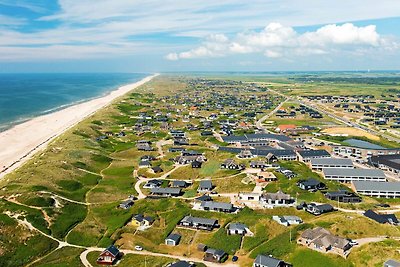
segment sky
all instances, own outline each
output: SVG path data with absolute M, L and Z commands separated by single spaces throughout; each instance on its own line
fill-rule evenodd
M 339 0 L 331 1 L 309 0 L 192 0 L 6 0 L 0 0 L 0 72 L 169 72 L 192 71 L 309 71 L 342 70 L 400 70 L 400 5 L 398 0 Z

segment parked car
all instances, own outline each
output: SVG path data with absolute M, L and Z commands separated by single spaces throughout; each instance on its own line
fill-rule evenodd
M 236 262 L 238 259 L 238 257 L 237 256 L 233 256 L 232 258 L 232 262 Z
M 134 250 L 141 251 L 144 249 L 140 246 L 136 245 L 135 248 L 136 249 Z

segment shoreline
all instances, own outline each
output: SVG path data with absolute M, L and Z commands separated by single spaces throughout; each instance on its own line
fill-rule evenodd
M 99 110 L 111 104 L 117 98 L 126 94 L 151 80 L 160 74 L 155 74 L 146 77 L 134 83 L 122 86 L 104 96 L 73 105 L 60 110 L 33 118 L 20 124 L 15 125 L 9 129 L 0 132 L 0 164 L 0 179 L 4 178 L 4 176 L 13 171 L 22 165 L 34 155 L 45 148 L 52 140 Z

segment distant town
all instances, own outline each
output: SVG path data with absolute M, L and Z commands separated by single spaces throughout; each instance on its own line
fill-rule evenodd
M 258 79 L 235 77 L 198 77 L 161 75 L 88 118 L 52 142 L 45 151 L 11 174 L 0 184 L 3 196 L 0 200 L 1 217 L 5 222 L 0 233 L 10 241 L 15 228 L 19 237 L 8 244 L 0 243 L 0 252 L 12 260 L 13 256 L 5 251 L 21 251 L 18 247 L 30 246 L 41 253 L 28 252 L 24 264 L 35 266 L 50 265 L 63 262 L 69 266 L 96 266 L 100 265 L 185 267 L 220 266 L 284 267 L 295 266 L 400 266 L 400 117 L 400 90 L 388 85 L 377 85 L 381 91 L 373 91 L 370 84 L 351 84 L 354 88 L 343 88 L 341 81 L 334 85 L 309 78 L 290 80 Z M 45 248 L 38 246 L 47 240 L 50 244 Z

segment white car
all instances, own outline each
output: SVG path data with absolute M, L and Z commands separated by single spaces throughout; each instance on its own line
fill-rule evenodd
M 142 247 L 137 245 L 136 247 L 135 245 L 135 250 L 140 251 L 144 250 L 143 249 Z

